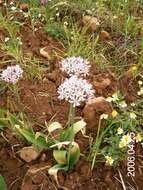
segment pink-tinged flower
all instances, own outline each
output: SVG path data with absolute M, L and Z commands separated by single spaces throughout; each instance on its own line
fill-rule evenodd
M 59 86 L 58 90 L 58 94 L 59 94 L 58 98 L 62 100 L 64 99 L 70 103 L 73 104 L 74 108 L 76 106 L 78 106 L 83 102 L 93 98 L 94 96 L 95 91 L 92 89 L 92 85 L 87 82 L 88 81 L 83 79 L 76 77 L 78 76 L 73 75 L 73 76 L 68 79 L 67 79 Z
M 89 74 L 89 70 L 91 66 L 90 66 L 89 62 L 81 57 L 76 57 L 72 56 L 74 57 L 69 57 L 64 59 L 63 61 L 62 59 L 61 65 L 61 69 L 64 73 L 65 72 L 71 76 L 74 75 L 80 76 L 84 76 L 84 77 L 88 75 Z
M 16 84 L 14 83 L 18 82 L 18 81 L 21 77 L 22 79 L 23 71 L 19 65 L 15 65 L 13 66 L 8 66 L 7 69 L 3 70 L 3 72 L 1 74 L 1 80 L 5 81 L 6 82 Z
M 48 0 L 40 0 L 40 2 L 42 5 L 46 5 L 48 2 Z

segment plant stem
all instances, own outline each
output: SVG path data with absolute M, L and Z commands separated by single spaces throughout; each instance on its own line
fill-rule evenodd
M 75 107 L 73 107 L 73 104 L 70 104 L 69 114 L 68 119 L 68 129 L 71 125 L 72 127 L 74 123 L 75 111 Z

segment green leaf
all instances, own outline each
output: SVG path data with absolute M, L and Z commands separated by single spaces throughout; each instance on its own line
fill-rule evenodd
M 74 142 L 73 141 L 72 146 L 73 147 L 69 148 L 69 153 L 68 151 L 69 156 L 68 165 L 69 165 L 69 169 L 72 169 L 73 167 L 79 159 L 80 155 L 80 149 L 78 144 Z
M 53 155 L 58 164 L 67 164 L 67 151 L 65 150 L 54 150 L 53 153 Z
M 7 190 L 7 186 L 3 177 L 0 175 L 0 190 Z
M 85 132 L 84 131 L 86 124 L 83 120 L 81 120 L 73 124 L 73 126 L 72 126 L 61 133 L 60 140 L 63 141 L 69 141 L 73 140 L 76 134 L 80 131 L 81 131 L 83 135 Z
M 58 185 L 59 183 L 58 184 L 58 179 L 57 175 L 59 170 L 61 170 L 68 171 L 68 167 L 64 165 L 60 164 L 58 164 L 54 166 L 48 170 L 49 175 L 53 175 Z
M 48 130 L 50 134 L 51 133 L 56 130 L 58 129 L 62 129 L 62 125 L 58 122 L 54 122 L 48 126 Z

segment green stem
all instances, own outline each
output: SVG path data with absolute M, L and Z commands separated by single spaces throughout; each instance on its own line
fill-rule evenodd
M 92 155 L 93 156 L 91 169 L 93 170 L 94 166 L 95 166 L 95 162 L 98 151 L 102 142 L 102 140 L 104 136 L 113 124 L 118 123 L 118 121 L 112 123 L 102 132 L 100 136 L 99 136 L 101 125 L 101 120 L 100 118 L 99 122 L 97 134 L 95 142 L 92 148 L 91 153 L 90 154 L 92 159 Z M 94 153 L 94 157 L 93 155 Z
M 71 125 L 72 127 L 74 123 L 75 111 L 75 107 L 73 107 L 73 104 L 70 104 L 69 114 L 68 119 L 68 129 Z

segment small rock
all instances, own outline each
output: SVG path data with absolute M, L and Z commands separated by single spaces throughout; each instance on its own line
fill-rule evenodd
M 23 3 L 21 4 L 20 5 L 20 9 L 25 12 L 28 12 L 29 6 L 27 3 Z
M 20 154 L 20 158 L 21 158 L 25 161 L 29 163 L 30 162 L 34 160 L 36 160 L 39 155 L 37 151 L 35 150 L 33 146 L 29 146 L 31 147 L 25 147 L 21 149 Z
M 40 49 L 40 53 L 41 55 L 49 60 L 51 60 L 51 56 L 49 54 L 48 50 L 46 48 L 48 47 L 45 47 Z
M 50 81 L 55 82 L 57 80 L 58 76 L 58 73 L 55 69 L 52 73 L 48 73 L 47 76 L 47 77 Z
M 88 16 L 83 16 L 82 23 L 84 24 L 82 25 L 89 26 L 89 27 L 94 33 L 96 31 L 98 26 L 99 26 L 99 23 L 96 17 Z
M 100 36 L 101 40 L 106 41 L 104 40 L 109 40 L 110 38 L 110 34 L 106 31 L 102 30 L 100 33 Z
M 109 102 L 108 103 L 104 97 L 97 97 L 99 98 L 95 98 L 89 101 L 88 102 L 84 108 L 83 111 L 84 118 L 87 123 L 88 123 L 90 127 L 93 127 L 98 123 L 99 117 L 101 114 L 105 113 L 109 115 L 112 113 L 112 108 Z
M 108 78 L 103 79 L 102 81 L 98 82 L 94 82 L 94 86 L 95 88 L 103 90 L 104 89 L 111 85 L 111 80 Z

